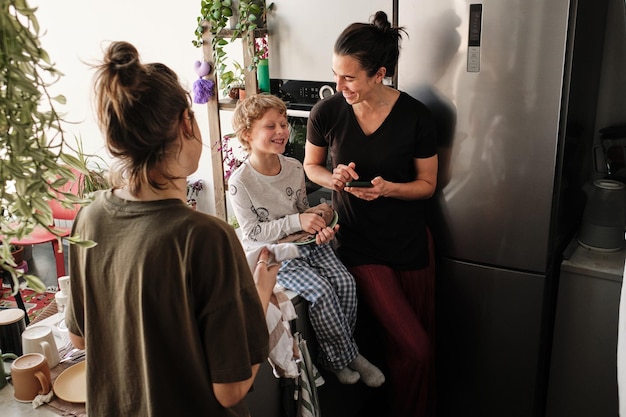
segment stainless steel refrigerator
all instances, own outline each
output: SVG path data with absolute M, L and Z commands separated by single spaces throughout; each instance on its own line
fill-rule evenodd
M 608 11 L 623 10 L 624 0 L 485 0 L 479 3 L 463 0 L 398 0 L 396 16 L 409 35 L 403 41 L 397 77 L 397 87 L 424 101 L 431 109 L 439 125 L 440 189 L 432 200 L 428 218 L 436 240 L 438 261 L 437 342 L 439 416 L 521 417 L 544 415 L 555 303 L 558 286 L 558 271 L 564 246 L 576 232 L 585 203 L 583 186 L 592 174 L 590 157 L 597 126 L 599 103 L 606 99 L 599 91 L 611 91 L 602 84 L 607 54 L 626 54 L 605 47 L 609 37 L 624 36 L 623 26 L 610 33 L 605 29 Z

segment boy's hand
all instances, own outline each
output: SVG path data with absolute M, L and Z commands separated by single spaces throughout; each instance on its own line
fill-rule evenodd
M 324 227 L 321 231 L 317 233 L 316 238 L 316 243 L 319 245 L 327 243 L 331 241 L 334 237 L 336 233 L 339 229 L 339 225 L 338 224 L 333 227 L 335 228 L 328 227 Z
M 325 220 L 320 215 L 313 213 L 300 213 L 299 217 L 302 230 L 308 233 L 315 234 L 326 227 Z

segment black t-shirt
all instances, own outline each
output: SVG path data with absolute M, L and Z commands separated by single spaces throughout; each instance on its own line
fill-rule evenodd
M 315 145 L 329 148 L 333 166 L 354 162 L 361 181 L 369 181 L 378 175 L 388 181 L 402 183 L 416 180 L 415 158 L 429 158 L 436 154 L 436 128 L 430 112 L 425 105 L 402 91 L 390 113 L 378 129 L 370 135 L 365 135 L 359 125 L 352 108 L 339 93 L 318 103 L 311 111 L 307 131 L 307 140 Z M 420 269 L 428 265 L 428 250 L 424 211 L 424 200 L 409 201 L 382 197 L 373 201 L 363 201 L 346 192 L 333 192 L 333 205 L 339 216 L 340 229 L 335 240 L 337 254 L 348 267 L 369 264 L 383 264 L 399 270 Z

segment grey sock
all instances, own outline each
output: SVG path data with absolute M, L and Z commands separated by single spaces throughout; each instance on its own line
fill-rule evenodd
M 334 369 L 328 368 L 328 370 L 334 373 L 341 384 L 354 384 L 360 379 L 361 375 L 357 372 L 347 367 L 340 369 Z
M 362 355 L 358 354 L 357 356 L 348 366 L 359 373 L 363 382 L 370 387 L 378 387 L 385 382 L 385 377 L 381 371 L 374 365 L 367 360 Z

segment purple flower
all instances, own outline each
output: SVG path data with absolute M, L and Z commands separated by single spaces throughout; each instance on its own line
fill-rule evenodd
M 260 59 L 268 59 L 269 52 L 268 47 L 268 42 L 267 35 L 263 37 L 255 39 L 255 43 L 258 51 L 259 51 L 258 55 Z

